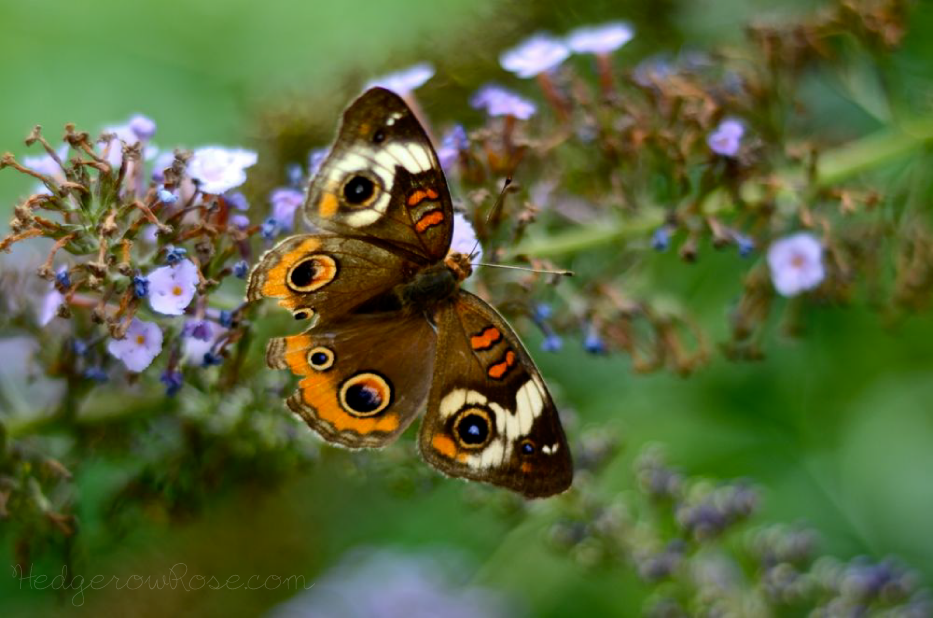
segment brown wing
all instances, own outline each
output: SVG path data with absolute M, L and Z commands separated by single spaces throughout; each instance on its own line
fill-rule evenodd
M 379 447 L 397 438 L 423 408 L 428 393 L 436 340 L 433 328 L 423 316 L 400 312 L 357 315 L 328 325 L 318 325 L 303 334 L 270 340 L 267 351 L 267 362 L 271 368 L 288 369 L 301 378 L 298 389 L 287 401 L 288 406 L 325 440 L 351 448 Z
M 247 301 L 254 301 L 264 297 L 280 299 L 279 304 L 292 311 L 297 319 L 306 319 L 318 315 L 318 324 L 339 319 L 364 303 L 388 291 L 402 280 L 406 262 L 396 254 L 364 241 L 327 235 L 300 235 L 285 239 L 264 255 L 252 271 L 247 288 Z
M 472 294 L 461 292 L 457 300 L 442 310 L 437 320 L 439 333 L 433 381 L 426 416 L 420 431 L 420 449 L 426 461 L 446 474 L 496 484 L 532 497 L 543 497 L 566 491 L 572 482 L 572 460 L 556 408 L 536 367 L 514 331 L 492 307 Z
M 304 212 L 309 221 L 319 228 L 344 236 L 365 238 L 425 263 L 433 263 L 445 257 L 451 241 L 453 209 L 446 180 L 428 136 L 408 106 L 396 94 L 381 88 L 372 88 L 355 100 L 346 111 L 335 143 L 310 186 Z

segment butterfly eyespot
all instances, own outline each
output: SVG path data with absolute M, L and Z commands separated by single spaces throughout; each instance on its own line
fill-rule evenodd
M 469 407 L 460 411 L 456 417 L 453 426 L 453 433 L 462 449 L 480 449 L 487 445 L 492 437 L 493 429 L 490 414 L 486 409 L 478 407 Z
M 313 311 L 306 309 L 298 309 L 293 312 L 293 316 L 295 320 L 307 320 L 313 315 Z
M 377 129 L 374 134 L 372 139 L 374 143 L 378 144 L 383 142 L 386 138 L 385 132 L 381 129 Z
M 290 268 L 286 277 L 286 283 L 291 290 L 297 292 L 310 292 L 318 289 L 333 281 L 337 273 L 337 262 L 330 256 L 323 254 L 315 254 L 299 261 Z M 297 311 L 294 315 L 298 319 L 306 319 L 311 316 L 312 312 L 308 312 L 306 316 L 299 318 Z
M 335 359 L 335 354 L 331 349 L 321 346 L 309 350 L 307 358 L 309 365 L 314 369 L 318 371 L 325 371 L 329 369 L 334 365 Z
M 352 176 L 344 185 L 343 190 L 345 199 L 350 205 L 359 206 L 366 205 L 371 202 L 376 193 L 376 185 L 371 179 L 361 175 Z
M 527 456 L 534 455 L 537 451 L 536 447 L 533 441 L 526 439 L 521 442 L 519 449 L 520 453 Z
M 351 415 L 359 417 L 367 417 L 374 416 L 380 413 L 390 405 L 392 397 L 392 389 L 387 379 L 375 372 L 361 372 L 345 380 L 339 389 L 339 401 L 342 408 Z

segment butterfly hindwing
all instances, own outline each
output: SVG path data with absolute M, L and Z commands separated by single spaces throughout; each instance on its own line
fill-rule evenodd
M 398 95 L 381 88 L 372 88 L 355 100 L 346 111 L 335 143 L 310 186 L 304 212 L 307 218 L 317 227 L 340 235 L 364 237 L 426 263 L 434 262 L 445 257 L 451 241 L 453 209 L 446 179 L 430 140 L 410 108 Z
M 360 240 L 329 235 L 295 235 L 282 241 L 264 255 L 251 273 L 247 289 L 247 301 L 254 301 L 264 297 L 279 299 L 279 304 L 290 310 L 297 319 L 308 319 L 317 315 L 319 321 L 331 321 L 342 317 L 367 301 L 387 292 L 398 283 L 405 266 L 403 259 L 391 252 Z
M 531 497 L 543 497 L 562 492 L 571 485 L 572 463 L 568 445 L 554 404 L 537 369 L 515 333 L 493 308 L 474 295 L 461 291 L 456 300 L 441 311 L 437 319 L 439 332 L 433 381 L 419 440 L 421 453 L 429 463 L 446 474 L 500 485 Z
M 325 440 L 351 448 L 380 447 L 395 439 L 423 408 L 428 395 L 436 338 L 434 331 L 424 316 L 392 312 L 350 316 L 333 324 L 319 325 L 302 334 L 270 340 L 267 350 L 267 361 L 270 367 L 289 370 L 300 378 L 298 389 L 287 401 L 288 406 Z

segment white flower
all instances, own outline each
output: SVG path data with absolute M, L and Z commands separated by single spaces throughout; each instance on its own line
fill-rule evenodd
M 607 54 L 618 49 L 630 41 L 634 34 L 633 28 L 626 22 L 618 21 L 591 27 L 583 27 L 573 30 L 566 38 L 567 45 L 574 52 L 580 54 L 586 53 L 595 54 Z
M 376 87 L 381 87 L 392 91 L 399 95 L 403 96 L 408 94 L 422 85 L 432 77 L 435 73 L 434 67 L 428 63 L 419 63 L 406 69 L 370 80 L 366 85 L 365 89 Z
M 148 294 L 150 306 L 154 311 L 167 315 L 182 315 L 193 298 L 199 281 L 197 268 L 191 260 L 185 258 L 174 265 L 159 267 L 146 277 L 149 284 Z
M 504 52 L 500 56 L 500 63 L 503 68 L 521 78 L 529 78 L 553 69 L 562 63 L 569 56 L 570 51 L 563 42 L 547 34 L 539 33 L 527 39 L 518 46 Z
M 787 297 L 792 297 L 802 292 L 816 288 L 825 279 L 825 272 L 822 260 L 822 245 L 814 235 L 808 232 L 800 232 L 775 241 L 768 249 L 767 258 L 774 286 L 778 293 Z
M 108 342 L 107 349 L 109 353 L 124 363 L 128 370 L 138 373 L 147 368 L 162 350 L 163 336 L 161 331 L 156 324 L 133 318 L 124 338 L 119 340 L 112 339 Z
M 209 194 L 221 194 L 244 183 L 246 179 L 245 169 L 257 163 L 257 156 L 255 152 L 243 149 L 231 149 L 215 146 L 210 146 L 195 150 L 188 163 L 187 171 L 189 176 L 199 183 L 199 187 L 202 192 Z
M 473 261 L 481 261 L 483 253 L 482 248 L 477 241 L 476 233 L 473 227 L 463 214 L 459 213 L 455 213 L 450 251 L 470 255 L 471 250 L 476 252 L 471 259 Z

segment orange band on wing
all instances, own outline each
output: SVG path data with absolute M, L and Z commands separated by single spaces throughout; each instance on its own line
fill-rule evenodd
M 329 424 L 336 432 L 353 431 L 359 435 L 364 436 L 374 433 L 391 433 L 398 429 L 400 421 L 398 414 L 392 413 L 371 417 L 354 417 L 343 410 L 338 402 L 338 389 L 334 377 L 327 373 L 315 373 L 300 381 L 299 386 L 304 404 L 311 408 L 319 419 Z
M 426 199 L 431 200 L 436 200 L 438 197 L 438 193 L 431 188 L 424 189 L 426 190 L 417 189 L 410 195 L 407 201 L 408 206 L 412 207 L 416 206 Z
M 324 218 L 331 218 L 337 213 L 339 206 L 338 199 L 336 195 L 330 192 L 325 192 L 322 196 L 319 203 L 319 215 Z
M 431 444 L 434 449 L 443 456 L 449 459 L 454 459 L 458 450 L 452 439 L 446 436 L 438 434 L 432 438 Z
M 427 229 L 444 221 L 444 215 L 442 211 L 438 210 L 432 210 L 421 217 L 416 223 L 415 228 L 418 233 L 422 233 Z
M 295 296 L 285 283 L 286 277 L 292 266 L 307 255 L 320 247 L 320 241 L 315 238 L 309 238 L 287 253 L 283 254 L 279 262 L 269 269 L 261 289 L 261 294 L 267 297 L 284 299 L 278 304 L 289 309 L 294 309 L 302 302 L 301 298 Z
M 501 339 L 501 333 L 495 326 L 489 326 L 479 334 L 475 335 L 470 338 L 470 343 L 473 350 L 484 350 L 490 348 Z
M 494 379 L 501 379 L 515 364 L 516 360 L 515 353 L 510 349 L 506 351 L 506 352 L 502 360 L 491 366 L 487 371 L 488 376 Z

